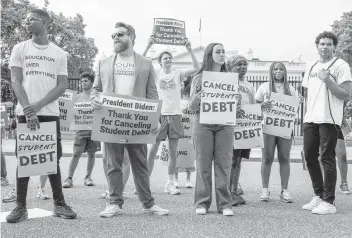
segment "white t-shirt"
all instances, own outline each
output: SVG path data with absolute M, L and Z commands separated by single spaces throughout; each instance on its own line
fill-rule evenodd
M 239 80 L 239 91 L 241 95 L 241 105 L 250 104 L 254 104 L 255 102 L 255 90 L 251 83 L 244 79 L 245 80 Z
M 47 46 L 37 45 L 31 40 L 24 41 L 15 45 L 12 51 L 9 64 L 9 67 L 18 67 L 22 68 L 23 77 L 23 81 L 22 83 L 27 95 L 30 104 L 41 100 L 52 90 L 57 86 L 57 75 L 68 75 L 67 70 L 67 57 L 65 52 L 55 44 L 50 42 Z M 44 106 L 36 115 L 55 116 L 60 116 L 58 100 L 55 101 Z M 18 103 L 16 110 L 17 115 L 23 115 L 23 107 Z
M 344 101 L 334 96 L 327 88 L 326 84 L 321 80 L 317 77 L 319 69 L 327 69 L 335 59 L 335 57 L 328 62 L 324 63 L 318 62 L 313 68 L 309 76 L 309 72 L 313 64 L 309 65 L 307 69 L 306 73 L 303 79 L 302 86 L 308 89 L 307 110 L 304 119 L 304 123 L 317 123 L 315 124 L 327 123 L 341 125 L 343 116 L 343 107 Z M 338 85 L 342 84 L 344 82 L 348 81 L 352 81 L 351 73 L 349 65 L 344 61 L 342 59 L 338 59 L 330 68 L 330 72 L 334 77 Z M 330 103 L 329 107 L 328 94 L 329 92 Z M 331 117 L 330 112 L 330 108 L 332 113 L 333 118 Z
M 181 115 L 181 83 L 185 78 L 185 72 L 177 70 L 173 71 L 169 74 L 164 73 L 162 69 L 156 74 L 156 84 L 160 100 L 163 100 L 161 112 L 162 115 Z
M 269 82 L 265 82 L 267 83 L 264 83 L 259 87 L 255 96 L 255 99 L 262 102 L 270 95 L 270 87 Z M 275 87 L 277 93 L 285 94 L 284 93 L 284 91 L 283 84 L 276 84 Z M 298 95 L 295 89 L 290 85 L 289 84 L 290 91 L 292 96 L 298 97 Z
M 114 74 L 115 88 L 114 92 L 117 94 L 126 95 L 132 96 L 135 82 L 135 68 L 134 55 L 128 56 L 122 56 L 118 54 L 115 61 L 114 68 Z

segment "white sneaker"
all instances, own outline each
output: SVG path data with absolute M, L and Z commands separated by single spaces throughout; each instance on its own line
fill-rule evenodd
M 190 180 L 186 180 L 186 188 L 193 188 L 193 185 L 191 181 Z
M 302 207 L 303 210 L 308 210 L 310 211 L 319 206 L 319 205 L 322 201 L 322 199 L 318 196 L 316 196 L 312 198 L 311 201 L 303 206 Z
M 281 192 L 280 196 L 281 200 L 282 200 L 287 203 L 292 203 L 292 201 L 293 203 L 292 198 L 289 192 L 285 189 Z
M 170 212 L 166 209 L 164 209 L 158 206 L 159 205 L 155 205 L 150 208 L 148 209 L 143 209 L 143 212 L 151 213 L 157 215 L 163 216 L 164 215 L 168 215 L 169 213 Z
M 203 207 L 198 208 L 196 210 L 196 214 L 199 215 L 206 215 L 207 214 L 207 210 Z
M 122 213 L 122 209 L 118 206 L 120 205 L 113 204 L 109 204 L 105 209 L 105 210 L 100 213 L 99 216 L 105 218 L 110 218 L 117 215 L 121 215 Z
M 172 195 L 178 195 L 180 194 L 180 190 L 175 187 L 172 182 L 168 181 L 166 185 L 165 184 L 164 193 L 170 193 Z
M 37 194 L 36 198 L 38 198 L 42 200 L 46 200 L 49 199 L 49 195 L 45 194 L 45 193 L 44 189 L 40 189 Z
M 260 199 L 262 201 L 269 202 L 270 200 L 270 192 L 268 188 L 263 188 L 262 193 Z
M 180 187 L 179 186 L 179 181 L 175 179 L 173 182 L 173 184 L 175 187 L 176 188 Z
M 312 213 L 315 214 L 324 215 L 329 214 L 333 214 L 337 212 L 336 208 L 337 207 L 332 204 L 328 203 L 324 201 L 321 201 L 319 205 L 312 210 Z
M 223 215 L 226 216 L 233 216 L 234 214 L 233 210 L 229 208 L 227 208 L 223 210 Z

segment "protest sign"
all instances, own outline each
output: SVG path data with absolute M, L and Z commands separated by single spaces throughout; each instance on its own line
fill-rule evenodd
M 237 100 L 235 96 L 237 94 L 239 94 L 238 85 L 238 73 L 228 73 L 218 72 L 204 71 L 202 77 L 202 88 L 203 92 L 201 96 L 200 123 L 205 124 L 235 125 L 236 119 L 236 114 Z
M 298 97 L 285 95 L 271 92 L 270 100 L 273 106 L 271 109 L 264 111 L 264 119 L 263 132 L 267 134 L 285 138 L 290 140 L 293 130 L 294 126 L 295 118 L 297 114 L 300 100 Z
M 165 18 L 154 18 L 154 24 L 152 36 L 153 34 L 155 37 L 156 44 L 175 45 L 184 45 L 184 40 L 186 37 L 185 26 L 185 22 L 180 20 Z
M 52 122 L 40 122 L 40 129 L 35 130 L 33 131 L 28 128 L 26 123 L 18 123 L 17 142 L 17 151 L 18 173 L 18 177 L 26 177 L 38 175 L 48 175 L 57 173 L 57 143 L 56 121 Z
M 69 129 L 70 125 L 73 120 L 73 104 L 76 99 L 77 95 L 77 93 L 75 91 L 67 89 L 59 98 L 58 101 L 59 101 L 60 119 L 60 130 L 63 131 L 69 131 Z
M 154 100 L 130 96 L 120 95 L 109 93 L 102 93 L 99 99 L 102 103 L 102 107 L 98 109 L 94 109 L 92 132 L 92 140 L 93 140 L 111 143 L 142 144 L 155 144 L 156 140 L 158 124 L 161 110 L 161 100 Z
M 90 102 L 77 102 L 74 104 L 73 113 L 73 119 L 70 128 L 71 131 L 90 130 L 92 129 L 93 121 L 93 116 L 94 110 Z
M 256 104 L 250 105 L 244 105 L 240 107 L 245 113 L 243 117 L 238 116 L 236 121 L 236 125 L 234 129 L 234 149 L 249 149 L 258 147 L 263 148 L 263 135 L 261 115 L 262 113 L 260 104 Z
M 1 127 L 7 127 L 8 125 L 8 117 L 6 107 L 6 105 L 2 105 L 4 104 L 0 105 L 1 113 Z
M 179 139 L 178 143 L 177 152 L 177 158 L 176 167 L 179 168 L 190 168 L 194 167 L 195 159 L 195 150 L 192 141 L 188 139 L 184 138 L 185 139 Z M 158 159 L 160 164 L 164 166 L 168 166 L 168 162 L 170 157 L 169 152 L 169 141 L 167 140 L 161 142 L 158 150 L 156 159 Z
M 182 121 L 183 123 L 184 133 L 183 138 L 189 139 L 189 141 L 192 137 L 192 127 L 191 129 L 192 123 L 192 118 L 195 113 L 196 112 L 189 111 L 187 107 L 187 102 L 189 101 L 183 100 L 181 102 L 182 117 Z

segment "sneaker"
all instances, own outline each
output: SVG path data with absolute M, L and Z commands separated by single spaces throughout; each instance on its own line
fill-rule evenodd
M 2 202 L 7 203 L 13 202 L 16 201 L 17 198 L 16 189 L 12 189 L 12 190 L 7 196 L 2 199 Z
M 314 196 L 316 197 L 313 197 L 311 201 L 307 204 L 306 204 L 303 206 L 302 207 L 303 210 L 310 210 L 310 211 L 317 207 L 318 207 L 318 206 L 322 201 L 322 199 L 318 196 Z
M 98 199 L 109 199 L 110 198 L 108 190 L 106 190 L 106 191 L 99 195 Z
M 87 186 L 94 186 L 94 183 L 90 176 L 86 176 L 84 180 L 84 185 Z
M 68 178 L 64 181 L 63 186 L 63 188 L 71 188 L 73 185 L 73 180 L 69 178 Z
M 281 200 L 282 200 L 287 203 L 292 203 L 292 201 L 293 203 L 292 198 L 289 192 L 285 189 L 281 192 L 280 196 Z
M 164 215 L 168 215 L 169 213 L 170 212 L 166 209 L 164 209 L 158 206 L 159 205 L 155 205 L 150 208 L 148 209 L 143 209 L 143 211 L 147 213 L 151 213 L 157 215 L 163 216 Z
M 351 193 L 348 187 L 348 184 L 346 183 L 341 183 L 340 187 L 342 191 L 342 193 L 346 194 L 350 194 Z
M 223 215 L 226 216 L 233 216 L 234 214 L 233 210 L 229 208 L 227 208 L 223 210 Z
M 236 192 L 233 192 L 232 195 L 232 206 L 235 206 L 245 204 L 246 202 L 244 198 Z
M 18 205 L 6 218 L 7 222 L 10 223 L 14 223 L 23 221 L 27 219 L 28 217 L 28 212 L 25 206 L 22 206 Z
M 324 215 L 329 214 L 333 214 L 337 212 L 336 207 L 335 205 L 328 203 L 324 201 L 321 201 L 319 205 L 312 210 L 312 213 L 315 214 Z
M 176 188 L 180 187 L 179 186 L 179 182 L 176 178 L 173 182 L 173 184 L 175 187 Z
M 180 194 L 180 190 L 175 187 L 172 182 L 167 182 L 167 184 L 165 186 L 164 193 L 170 193 L 172 195 L 178 195 Z
M 44 200 L 49 199 L 49 195 L 45 194 L 45 193 L 44 189 L 40 189 L 37 194 L 36 198 L 38 198 L 42 200 Z
M 190 180 L 186 180 L 186 188 L 193 188 L 193 185 L 191 181 Z
M 9 185 L 9 182 L 7 178 L 1 177 L 1 186 L 5 186 Z
M 53 216 L 57 217 L 61 217 L 65 219 L 74 219 L 78 216 L 77 215 L 71 208 L 71 207 L 66 204 L 62 204 L 64 205 L 55 205 L 54 209 Z
M 263 189 L 260 199 L 262 201 L 269 202 L 270 200 L 270 192 L 268 188 L 263 188 Z
M 238 183 L 237 188 L 237 194 L 239 195 L 243 195 L 244 193 L 243 189 L 240 183 Z
M 203 207 L 198 208 L 196 210 L 196 214 L 199 215 L 206 215 L 207 214 L 207 210 Z
M 104 211 L 103 211 L 98 215 L 101 217 L 106 218 L 110 218 L 117 215 L 121 215 L 122 214 L 122 210 L 119 205 L 115 204 L 108 204 Z

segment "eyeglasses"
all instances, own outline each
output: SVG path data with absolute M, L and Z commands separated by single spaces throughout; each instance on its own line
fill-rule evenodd
M 119 38 L 121 38 L 126 35 L 130 35 L 126 32 L 120 32 L 118 33 L 114 33 L 111 35 L 112 39 L 114 39 L 118 37 Z

